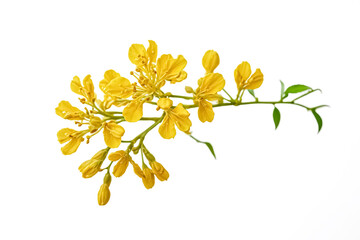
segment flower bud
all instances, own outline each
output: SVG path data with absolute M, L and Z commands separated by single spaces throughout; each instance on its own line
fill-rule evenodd
M 109 172 L 107 172 L 104 177 L 103 182 L 103 183 L 108 185 L 109 187 L 111 183 L 111 176 Z
M 110 194 L 109 185 L 104 183 L 105 184 L 102 184 L 99 190 L 98 195 L 98 204 L 101 205 L 106 205 L 108 202 L 110 198 Z
M 185 91 L 188 93 L 195 93 L 195 92 L 192 87 L 188 86 L 185 86 Z
M 146 158 L 147 158 L 149 162 L 155 161 L 156 160 L 154 156 L 153 157 L 153 153 L 152 155 L 151 153 L 147 151 L 148 152 L 144 153 Z
M 168 172 L 159 162 L 153 161 L 154 162 L 150 162 L 150 164 L 152 168 L 153 173 L 155 174 L 157 178 L 161 181 L 167 180 L 169 178 L 169 174 Z
M 102 123 L 101 119 L 99 117 L 93 116 L 90 119 L 90 124 L 89 128 L 92 132 L 92 130 L 96 130 L 101 127 Z
M 102 149 L 94 155 L 91 159 L 84 162 L 78 168 L 82 174 L 82 177 L 85 178 L 90 178 L 94 176 L 100 169 L 102 164 L 105 159 L 108 152 L 108 149 Z
M 145 156 L 148 160 L 150 162 L 155 161 L 155 156 L 154 158 L 153 154 L 150 153 L 147 148 L 143 145 L 143 148 L 142 149 Z
M 134 147 L 133 146 L 132 151 L 134 154 L 138 154 L 139 150 L 140 150 L 140 146 L 136 146 L 138 147 Z
M 145 176 L 139 165 L 137 164 L 132 160 L 130 160 L 131 165 L 132 163 L 133 169 L 135 174 L 141 178 L 144 178 Z
M 149 189 L 153 187 L 155 183 L 155 180 L 154 173 L 147 167 L 143 169 L 144 178 L 143 176 L 142 180 L 143 184 L 144 184 L 145 188 Z
M 171 99 L 167 98 L 160 98 L 157 103 L 157 106 L 162 109 L 165 110 L 171 109 L 169 108 L 173 105 L 173 101 Z
M 207 73 L 212 73 L 219 64 L 220 60 L 219 61 L 219 56 L 217 52 L 213 50 L 208 50 L 204 55 L 202 60 L 202 64 L 205 69 Z

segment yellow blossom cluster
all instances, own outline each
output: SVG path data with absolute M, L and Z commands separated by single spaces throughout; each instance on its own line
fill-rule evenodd
M 235 97 L 230 96 L 224 89 L 225 80 L 222 74 L 214 72 L 220 63 L 218 52 L 209 49 L 203 56 L 202 63 L 206 73 L 198 79 L 196 89 L 186 85 L 185 90 L 189 95 L 185 96 L 165 92 L 161 89 L 167 84 L 175 84 L 183 81 L 187 78 L 187 74 L 184 70 L 187 64 L 186 60 L 181 54 L 175 58 L 169 54 L 164 54 L 158 57 L 157 43 L 150 40 L 147 49 L 141 44 L 132 44 L 128 53 L 129 60 L 134 64 L 134 70 L 129 73 L 135 81 L 131 81 L 114 70 L 109 70 L 104 73 L 104 77 L 99 83 L 99 87 L 103 94 L 102 100 L 97 96 L 91 76 L 87 75 L 81 82 L 78 76 L 74 77 L 70 85 L 72 91 L 80 96 L 79 101 L 85 106 L 83 111 L 73 106 L 67 101 L 61 101 L 56 109 L 56 114 L 64 119 L 74 121 L 78 127 L 85 127 L 80 130 L 64 128 L 57 132 L 58 141 L 64 145 L 61 149 L 63 154 L 68 155 L 76 152 L 82 142 L 89 143 L 92 137 L 102 132 L 106 147 L 98 152 L 90 159 L 82 163 L 78 168 L 84 178 L 90 178 L 105 170 L 104 180 L 98 193 L 98 205 L 104 205 L 108 203 L 110 196 L 110 185 L 112 176 L 117 177 L 123 176 L 130 163 L 134 172 L 142 181 L 145 188 L 150 189 L 155 185 L 155 177 L 162 182 L 169 178 L 169 173 L 155 158 L 145 145 L 144 141 L 147 134 L 159 124 L 158 131 L 161 137 L 168 139 L 174 138 L 176 134 L 176 128 L 200 142 L 191 135 L 190 130 L 192 125 L 189 109 L 198 108 L 197 113 L 200 122 L 212 122 L 214 118 L 214 107 L 229 106 L 235 106 L 243 104 L 242 97 L 245 91 L 259 88 L 263 82 L 263 75 L 259 68 L 251 75 L 250 63 L 244 61 L 235 68 L 234 77 L 237 88 Z M 124 125 L 128 122 L 137 122 L 140 121 L 149 121 L 154 123 L 130 140 L 123 140 L 126 131 Z M 143 109 L 145 105 L 161 112 L 161 116 L 151 117 L 143 117 Z M 174 99 L 192 102 L 174 104 Z M 137 164 L 135 157 L 139 153 L 141 164 Z M 214 155 L 212 146 L 205 142 L 207 145 Z M 221 91 L 226 92 L 226 96 L 220 95 Z M 106 161 L 109 165 L 103 166 Z M 256 97 L 256 101 L 251 103 L 259 102 Z M 119 110 L 113 112 L 114 108 Z

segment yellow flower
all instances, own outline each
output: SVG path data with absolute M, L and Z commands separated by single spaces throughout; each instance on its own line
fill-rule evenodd
M 133 92 L 133 86 L 127 78 L 121 77 L 119 73 L 118 73 L 113 70 L 109 70 L 105 72 L 104 77 L 104 78 L 99 84 L 100 89 L 106 94 L 111 95 L 109 96 L 125 99 L 131 96 Z
M 96 98 L 96 94 L 94 92 L 94 86 L 90 75 L 87 75 L 83 80 L 83 85 L 82 85 L 78 76 L 75 76 L 72 81 L 71 84 L 71 90 L 77 94 L 84 96 L 90 103 L 94 102 Z
M 111 148 L 118 148 L 121 142 L 121 137 L 124 135 L 125 131 L 123 127 L 117 124 L 113 121 L 108 122 L 104 123 L 104 128 L 103 132 L 104 136 L 104 140 L 107 146 Z
M 100 169 L 102 164 L 106 157 L 109 150 L 110 149 L 102 149 L 94 155 L 91 159 L 84 162 L 78 168 L 81 173 L 83 178 L 89 178 L 93 177 L 96 173 L 98 173 Z
M 120 150 L 122 151 L 117 151 L 109 155 L 109 160 L 114 161 L 118 161 L 116 165 L 114 166 L 113 170 L 113 174 L 115 177 L 119 177 L 123 175 L 125 172 L 128 166 L 131 159 L 131 157 L 126 151 Z
M 189 118 L 190 114 L 183 106 L 181 103 L 176 106 L 178 107 L 172 108 L 168 107 L 173 105 L 172 104 L 172 100 L 167 98 L 161 98 L 158 102 L 158 107 L 163 109 L 165 112 L 165 116 L 163 121 L 159 128 L 159 132 L 162 137 L 166 139 L 170 139 L 175 137 L 176 134 L 175 123 L 179 130 L 180 130 L 184 132 L 187 132 L 190 128 L 192 124 Z
M 157 57 L 157 46 L 155 42 L 151 40 L 149 40 L 149 46 L 147 50 L 145 48 L 142 44 L 132 44 L 130 48 L 129 49 L 128 55 L 131 62 L 137 66 L 143 66 L 147 64 L 155 62 Z
M 110 198 L 110 194 L 109 185 L 104 183 L 105 184 L 102 184 L 99 190 L 97 200 L 98 198 L 98 204 L 101 205 L 106 205 L 108 202 Z
M 150 40 L 148 49 L 146 50 L 142 44 L 133 44 L 129 50 L 129 58 L 131 62 L 137 66 L 136 71 L 130 73 L 137 79 L 140 86 L 134 85 L 135 90 L 132 96 L 133 100 L 124 108 L 123 115 L 126 121 L 133 122 L 140 120 L 143 114 L 143 103 L 152 100 L 154 96 L 162 96 L 165 94 L 159 89 L 164 86 L 166 81 L 173 83 L 179 82 L 183 80 L 187 77 L 187 73 L 183 70 L 188 62 L 184 58 L 181 54 L 175 59 L 169 54 L 162 55 L 159 59 L 156 60 L 157 56 L 157 46 L 155 42 Z
M 58 141 L 62 144 L 68 142 L 66 145 L 61 148 L 62 153 L 65 155 L 69 155 L 75 152 L 78 148 L 83 140 L 84 140 L 83 135 L 84 135 L 88 132 L 87 130 L 83 131 L 78 131 L 68 128 L 64 128 L 60 130 L 59 130 L 57 134 Z
M 263 75 L 260 69 L 256 69 L 255 73 L 251 76 L 251 68 L 249 63 L 245 61 L 240 64 L 237 67 L 234 72 L 234 75 L 238 90 L 247 89 L 254 89 L 258 88 L 262 85 L 263 81 Z
M 213 121 L 214 117 L 214 113 L 212 105 L 209 101 L 219 100 L 219 95 L 216 93 L 223 89 L 225 85 L 225 81 L 222 75 L 218 73 L 210 73 L 205 75 L 205 77 L 198 79 L 198 87 L 195 93 L 194 98 L 194 103 L 199 105 L 198 112 L 198 116 L 201 122 L 209 121 L 209 122 Z
M 217 52 L 213 50 L 208 50 L 204 55 L 202 60 L 202 64 L 206 71 L 206 73 L 213 73 L 213 72 L 218 65 L 219 65 L 220 61 L 219 56 Z
M 72 120 L 83 120 L 86 114 L 77 108 L 72 106 L 68 101 L 61 101 L 56 109 L 56 114 L 61 117 L 65 119 Z
M 152 170 L 156 177 L 161 181 L 167 180 L 169 178 L 169 174 L 167 170 L 158 162 L 157 161 L 153 161 L 149 163 L 151 164 Z
M 183 80 L 187 77 L 187 73 L 183 70 L 185 67 L 187 63 L 186 59 L 181 55 L 179 55 L 177 59 L 175 59 L 169 54 L 164 54 L 158 59 L 157 64 L 157 81 L 160 82 L 167 80 L 173 83 L 179 82 Z
M 149 189 L 153 187 L 155 183 L 155 179 L 154 174 L 151 169 L 150 169 L 147 167 L 146 166 L 143 170 L 144 177 L 142 177 L 142 181 L 145 187 L 145 188 Z

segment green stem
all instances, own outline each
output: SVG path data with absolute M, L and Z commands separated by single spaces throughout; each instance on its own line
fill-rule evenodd
M 231 100 L 230 102 L 233 101 L 234 101 L 234 100 L 228 92 L 224 89 L 222 89 L 227 95 Z
M 178 98 L 187 99 L 188 100 L 192 100 L 193 98 L 194 97 L 190 97 L 178 95 L 169 95 L 169 97 Z
M 316 89 L 312 90 L 296 98 L 291 101 L 294 102 L 299 99 L 306 96 L 307 95 L 316 91 L 322 91 L 319 89 Z
M 255 104 L 273 104 L 271 105 L 278 104 L 285 104 L 296 105 L 304 108 L 308 110 L 310 110 L 318 107 L 311 108 L 304 105 L 292 102 L 271 101 L 257 101 L 259 102 L 253 101 L 255 102 L 249 102 L 231 103 L 224 103 L 214 104 L 213 107 L 232 106 L 248 105 Z M 191 108 L 195 108 L 199 106 L 194 104 L 192 105 L 184 105 L 184 108 L 190 109 Z
M 131 142 L 133 144 L 135 144 L 140 138 L 140 145 L 141 145 L 144 139 L 148 132 L 149 132 L 154 128 L 160 123 L 161 123 L 163 119 L 165 116 L 165 111 L 162 116 L 157 119 L 156 122 L 154 122 L 151 126 L 146 129 L 141 133 L 134 138 Z
M 142 118 L 138 120 L 140 121 L 156 121 L 160 118 L 158 117 L 142 117 Z M 122 116 L 115 116 L 111 117 L 107 118 L 109 119 L 104 119 L 107 120 L 124 120 L 126 119 Z

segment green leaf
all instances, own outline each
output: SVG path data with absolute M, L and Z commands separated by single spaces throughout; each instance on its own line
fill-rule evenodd
M 216 160 L 216 156 L 214 150 L 212 146 L 209 142 L 204 142 L 197 139 L 193 136 L 192 135 L 188 135 L 196 141 L 196 142 L 205 144 L 207 146 L 214 157 Z
M 285 98 L 284 97 L 284 93 L 285 87 L 284 83 L 280 80 L 281 86 L 281 99 Z
M 318 126 L 318 133 L 321 131 L 323 123 L 322 119 L 318 113 L 317 113 L 315 109 L 313 109 L 311 110 L 317 122 Z
M 248 91 L 256 100 L 256 96 L 255 95 L 254 90 L 250 89 L 248 89 Z
M 205 146 L 207 146 L 214 157 L 216 160 L 216 156 L 214 150 L 212 146 L 209 142 L 201 142 L 207 145 Z
M 284 91 L 284 95 L 283 99 L 287 97 L 289 93 L 299 93 L 305 91 L 309 89 L 311 89 L 311 88 L 305 85 L 297 84 L 298 85 L 293 85 L 287 88 L 285 92 Z
M 273 119 L 275 126 L 275 128 L 276 130 L 279 125 L 281 117 L 280 112 L 274 105 L 273 118 Z

